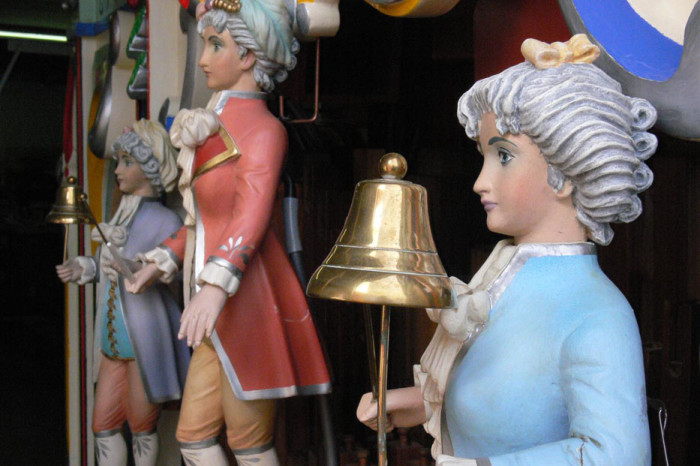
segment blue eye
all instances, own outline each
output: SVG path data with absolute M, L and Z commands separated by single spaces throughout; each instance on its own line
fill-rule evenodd
M 508 151 L 505 149 L 501 148 L 497 150 L 499 151 L 498 152 L 499 161 L 503 167 L 504 166 L 506 165 L 514 158 L 512 154 Z

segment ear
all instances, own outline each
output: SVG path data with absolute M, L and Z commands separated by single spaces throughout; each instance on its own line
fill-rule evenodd
M 570 180 L 566 179 L 564 185 L 559 191 L 555 191 L 556 196 L 560 199 L 564 199 L 568 197 L 571 197 L 573 193 L 574 187 Z
M 255 54 L 250 51 L 248 51 L 241 60 L 241 68 L 245 71 L 251 70 L 254 65 L 256 60 Z

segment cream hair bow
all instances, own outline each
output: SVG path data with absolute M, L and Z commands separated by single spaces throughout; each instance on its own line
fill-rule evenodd
M 521 47 L 521 52 L 526 60 L 533 64 L 538 69 L 556 68 L 560 66 L 564 63 L 591 63 L 597 59 L 600 54 L 600 49 L 589 41 L 588 37 L 584 34 L 575 34 L 567 43 L 557 42 L 549 44 L 531 38 L 524 41 Z

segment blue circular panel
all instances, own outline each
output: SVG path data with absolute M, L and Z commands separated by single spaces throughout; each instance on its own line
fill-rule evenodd
M 625 0 L 574 0 L 573 3 L 590 34 L 600 43 L 608 54 L 621 66 L 632 74 L 641 78 L 658 81 L 665 81 L 674 74 L 681 60 L 683 47 L 664 36 L 650 25 L 646 20 L 637 14 Z

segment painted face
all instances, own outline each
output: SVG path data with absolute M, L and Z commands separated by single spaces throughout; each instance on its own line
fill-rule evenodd
M 491 231 L 513 237 L 516 244 L 531 242 L 543 242 L 552 236 L 552 230 L 557 228 L 561 199 L 547 183 L 547 165 L 537 146 L 525 135 L 499 134 L 495 126 L 495 116 L 492 112 L 482 115 L 478 147 L 484 158 L 482 169 L 472 189 L 481 197 L 481 201 L 487 213 L 487 227 Z
M 207 80 L 207 87 L 216 91 L 236 89 L 246 68 L 243 60 L 239 57 L 237 45 L 227 30 L 217 33 L 213 26 L 208 26 L 203 31 L 202 36 L 205 43 L 203 51 L 199 61 L 199 65 L 205 73 Z
M 125 194 L 129 194 L 145 196 L 154 196 L 154 191 L 149 179 L 143 172 L 140 165 L 131 155 L 121 149 L 118 153 L 118 162 L 115 173 L 120 191 Z

